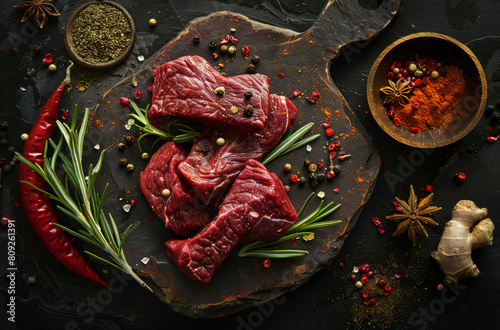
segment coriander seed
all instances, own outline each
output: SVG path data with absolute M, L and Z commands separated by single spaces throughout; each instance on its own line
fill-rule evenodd
M 248 91 L 244 93 L 244 95 L 245 99 L 249 100 L 251 97 L 252 99 L 253 93 L 250 91 Z
M 23 141 L 27 141 L 27 140 L 29 136 L 27 133 L 23 133 L 21 136 L 21 140 Z
M 126 170 L 130 172 L 134 170 L 134 166 L 133 164 L 129 164 L 126 166 Z
M 57 66 L 55 64 L 51 64 L 48 66 L 48 70 L 51 72 L 55 72 L 57 70 Z
M 145 152 L 141 154 L 141 158 L 144 160 L 150 159 L 149 158 L 149 154 Z
M 228 50 L 228 46 L 224 44 L 220 46 L 220 49 L 221 53 L 226 53 Z
M 149 23 L 150 26 L 156 26 L 157 22 L 154 18 L 151 18 L 148 23 Z
M 228 49 L 229 54 L 233 55 L 234 54 L 235 54 L 237 50 L 235 46 L 230 46 Z
M 216 144 L 219 146 L 221 146 L 225 144 L 225 139 L 221 137 L 216 140 Z
M 284 171 L 288 172 L 291 171 L 292 167 L 291 164 L 288 163 L 284 165 Z

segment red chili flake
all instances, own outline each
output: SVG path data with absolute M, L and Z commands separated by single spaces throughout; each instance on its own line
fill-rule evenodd
M 0 47 L 0 52 L 3 52 L 4 50 L 4 48 L 2 47 Z
M 296 90 L 292 93 L 292 95 L 294 98 L 300 95 L 300 91 L 298 89 Z
M 431 185 L 427 184 L 425 187 L 425 190 L 430 193 L 433 192 L 433 187 Z
M 394 125 L 399 126 L 400 126 L 401 122 L 401 121 L 398 117 L 394 117 L 396 118 L 393 118 L 393 121 Z
M 358 245 L 361 246 L 362 244 L 362 242 L 360 241 L 358 241 Z
M 297 182 L 298 180 L 298 176 L 296 175 L 292 175 L 291 174 L 290 179 L 292 182 Z
M 411 127 L 410 130 L 411 133 L 419 133 L 421 131 L 420 128 L 416 127 Z
M 487 142 L 490 143 L 496 142 L 500 137 L 500 135 L 498 136 L 488 136 L 487 138 Z
M 372 306 L 376 303 L 376 302 L 374 298 L 372 298 L 371 300 L 370 298 L 369 305 Z
M 401 277 L 402 276 L 398 274 L 394 274 L 394 276 L 395 278 L 400 279 Z
M 226 35 L 219 43 L 219 45 L 225 44 L 229 42 L 229 35 Z
M 369 296 L 369 292 L 370 291 L 366 290 L 362 293 L 362 297 L 364 298 L 368 298 Z
M 341 156 L 345 155 L 347 153 L 344 151 L 339 151 L 338 155 Z
M 72 242 L 76 242 L 76 238 L 75 237 L 71 237 L 70 239 Z
M 242 49 L 243 56 L 244 54 L 245 56 L 249 54 L 249 48 L 247 46 L 243 46 Z
M 390 285 L 385 285 L 384 287 L 384 291 L 389 292 L 393 289 L 392 288 Z
M 334 144 L 336 148 L 339 148 L 341 145 L 340 141 L 334 141 Z
M 337 153 L 334 151 L 332 151 L 329 155 L 329 156 L 331 159 L 335 158 Z
M 328 148 L 329 151 L 330 149 L 330 151 L 334 149 L 335 149 L 335 144 L 333 143 L 331 143 Z
M 380 218 L 372 218 L 372 222 L 375 226 L 379 226 L 381 223 L 382 222 L 378 219 Z
M 228 35 L 229 39 L 233 44 L 237 44 L 238 43 L 238 39 L 237 39 L 230 35 Z
M 398 212 L 403 213 L 403 212 L 400 207 L 396 207 L 395 210 Z
M 140 99 L 142 94 L 141 95 L 141 91 L 139 90 L 137 90 L 134 95 L 136 99 Z
M 130 104 L 131 100 L 127 98 L 120 97 L 120 106 L 126 106 Z
M 21 205 L 16 201 L 14 201 L 14 205 L 15 207 L 19 207 Z
M 131 206 L 134 206 L 136 202 L 137 201 L 133 200 L 130 202 Z
M 50 65 L 48 64 L 52 63 L 53 59 L 52 58 L 51 53 L 47 53 L 42 61 L 42 64 L 45 65 Z
M 396 201 L 392 201 L 392 204 L 396 207 L 398 207 L 398 203 Z
M 319 98 L 320 94 L 317 90 L 314 90 L 311 95 L 313 98 L 317 100 Z
M 392 71 L 388 72 L 388 76 L 387 74 L 388 79 L 392 80 L 393 78 L 394 80 L 394 73 Z
M 285 75 L 284 74 L 280 72 L 279 74 L 278 72 L 278 76 L 280 79 L 285 77 Z
M 0 221 L 1 224 L 6 227 L 11 220 L 10 218 L 6 217 L 2 217 Z
M 490 132 L 494 131 L 493 130 L 493 127 L 492 126 L 489 126 L 485 128 Z
M 331 126 L 330 122 L 326 121 L 325 121 L 323 122 L 322 123 L 323 127 L 327 128 Z
M 322 168 L 324 165 L 322 162 L 318 162 L 318 168 Z
M 62 113 L 61 117 L 62 117 L 63 120 L 66 120 L 68 118 L 69 110 L 67 109 L 61 109 Z
M 131 144 L 132 143 L 135 141 L 136 137 L 134 135 L 131 140 Z
M 296 239 L 297 238 L 292 238 L 291 240 L 290 238 L 290 243 L 293 244 L 295 243 Z
M 150 215 L 149 218 L 151 220 L 153 220 L 154 219 L 153 215 Z
M 385 227 L 384 229 L 383 225 L 379 225 L 378 230 L 379 228 L 379 233 L 382 234 L 386 233 L 385 232 Z
M 310 102 L 311 103 L 318 103 L 316 102 L 318 101 L 313 98 L 309 96 L 307 98 L 306 96 L 306 100 Z
M 365 284 L 366 283 L 367 283 L 369 279 L 367 275 L 364 273 L 361 275 L 361 282 Z
M 344 267 L 344 264 L 343 263 L 339 263 L 339 267 Z
M 335 188 L 334 191 L 335 193 L 339 193 L 340 190 L 337 188 Z
M 325 134 L 330 137 L 331 136 L 333 136 L 334 132 L 335 131 L 331 128 L 327 128 L 325 131 Z
M 270 259 L 266 259 L 263 261 L 263 265 L 265 268 L 269 268 L 271 266 L 271 262 Z
M 152 88 L 153 84 L 152 84 L 148 87 L 148 91 L 152 92 Z
M 392 119 L 396 118 L 398 116 L 396 112 L 394 110 L 390 110 L 389 112 L 388 110 L 388 116 Z
M 458 182 L 462 182 L 465 181 L 466 177 L 465 173 L 461 172 L 457 174 L 456 173 L 455 177 Z

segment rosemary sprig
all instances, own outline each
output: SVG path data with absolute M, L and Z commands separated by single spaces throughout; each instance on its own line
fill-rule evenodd
M 176 120 L 170 121 L 167 127 L 167 131 L 162 130 L 152 125 L 148 118 L 149 104 L 145 110 L 140 108 L 131 100 L 130 104 L 135 113 L 128 114 L 128 117 L 132 118 L 137 122 L 133 125 L 143 132 L 138 140 L 138 146 L 141 153 L 143 152 L 140 143 L 142 139 L 148 136 L 156 136 L 158 137 L 153 144 L 153 146 L 160 140 L 170 140 L 179 143 L 194 141 L 201 133 L 187 125 L 180 123 Z M 183 134 L 176 134 L 171 133 L 171 128 L 178 125 L 178 130 Z M 137 124 L 138 121 L 141 125 Z
M 77 106 L 75 105 L 71 127 L 57 120 L 57 124 L 62 136 L 57 145 L 51 138 L 45 146 L 43 167 L 38 164 L 34 164 L 16 152 L 16 158 L 35 170 L 48 184 L 55 193 L 43 192 L 58 203 L 57 207 L 68 216 L 78 222 L 81 228 L 77 231 L 55 223 L 51 224 L 103 250 L 109 257 L 103 258 L 87 251 L 86 253 L 110 266 L 130 275 L 143 287 L 152 292 L 151 288 L 140 278 L 134 272 L 126 260 L 123 247 L 126 238 L 131 228 L 131 224 L 126 230 L 121 238 L 116 225 L 110 213 L 107 218 L 102 207 L 106 195 L 107 185 L 101 195 L 96 190 L 95 185 L 100 171 L 103 165 L 105 150 L 102 151 L 96 165 L 90 164 L 86 178 L 82 163 L 85 132 L 86 132 L 89 114 L 90 110 L 86 109 L 81 127 L 77 129 Z M 56 161 L 61 160 L 66 179 L 62 181 L 57 175 Z M 61 153 L 64 142 L 67 146 L 69 151 L 69 158 Z M 47 156 L 49 143 L 54 150 L 51 159 Z M 39 190 L 30 183 L 23 181 L 25 183 Z
M 285 250 L 279 249 L 276 245 L 279 243 L 295 238 L 313 234 L 312 229 L 336 225 L 342 222 L 340 220 L 320 221 L 331 214 L 340 207 L 340 203 L 332 208 L 333 202 L 323 207 L 324 200 L 322 200 L 318 208 L 307 216 L 300 220 L 297 220 L 290 228 L 284 236 L 277 240 L 270 242 L 266 242 L 258 241 L 246 243 L 238 252 L 239 257 L 281 258 L 299 257 L 308 254 L 308 251 L 302 250 Z M 297 218 L 301 218 L 300 217 L 307 206 L 314 193 L 311 193 L 302 206 L 297 215 Z
M 283 138 L 281 142 L 268 154 L 262 162 L 263 166 L 278 158 L 297 149 L 310 142 L 318 138 L 321 134 L 316 134 L 297 142 L 313 125 L 313 123 L 309 123 L 302 127 L 296 132 L 287 136 L 288 137 Z

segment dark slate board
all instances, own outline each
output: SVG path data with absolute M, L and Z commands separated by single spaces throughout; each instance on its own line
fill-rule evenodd
M 94 161 L 98 152 L 93 148 L 97 144 L 107 149 L 107 161 L 102 171 L 102 184 L 109 182 L 107 209 L 113 214 L 122 230 L 132 223 L 134 229 L 130 234 L 125 247 L 128 261 L 153 289 L 155 294 L 175 311 L 194 318 L 223 316 L 272 299 L 306 282 L 313 274 L 333 261 L 354 225 L 361 210 L 369 197 L 380 167 L 380 159 L 372 144 L 365 136 L 356 118 L 350 118 L 346 113 L 352 113 L 340 92 L 330 79 L 328 71 L 329 61 L 336 57 L 342 46 L 371 38 L 385 28 L 399 8 L 399 1 L 385 1 L 375 12 L 362 9 L 356 0 L 329 1 L 311 29 L 301 34 L 252 21 L 240 15 L 227 12 L 217 13 L 195 20 L 135 75 L 140 84 L 136 87 L 131 86 L 131 77 L 126 78 L 107 92 L 91 115 L 87 145 L 86 161 Z M 290 199 L 298 209 L 311 191 L 326 193 L 325 201 L 343 204 L 331 218 L 344 220 L 340 226 L 316 230 L 316 238 L 308 243 L 298 239 L 291 248 L 308 249 L 309 256 L 286 260 L 273 260 L 270 268 L 263 268 L 261 259 L 236 257 L 236 250 L 216 272 L 211 283 L 205 285 L 187 280 L 165 254 L 164 242 L 172 235 L 152 212 L 139 190 L 139 175 L 148 162 L 142 160 L 136 143 L 120 151 L 116 146 L 129 134 L 139 135 L 137 131 L 125 129 L 129 107 L 120 107 L 119 97 L 134 98 L 134 93 L 138 88 L 143 94 L 137 102 L 145 108 L 151 98 L 148 88 L 152 81 L 154 67 L 184 55 L 200 55 L 216 66 L 220 63 L 224 64 L 223 72 L 230 76 L 245 73 L 252 55 L 259 55 L 261 59 L 255 72 L 270 76 L 271 92 L 289 97 L 298 88 L 304 95 L 291 101 L 300 109 L 295 128 L 314 121 L 312 132 L 322 133 L 321 138 L 311 144 L 313 150 L 309 153 L 304 148 L 269 164 L 268 168 L 278 174 L 286 184 L 290 184 L 288 177 L 282 170 L 283 163 L 292 163 L 293 173 L 306 171 L 302 164 L 305 157 L 315 162 L 328 160 L 328 144 L 334 139 L 325 137 L 322 121 L 330 121 L 343 149 L 353 156 L 341 163 L 343 170 L 334 180 L 322 183 L 316 188 L 291 184 Z M 211 40 L 220 39 L 230 33 L 230 28 L 235 28 L 234 37 L 239 38 L 238 51 L 234 56 L 225 54 L 214 60 L 208 44 Z M 118 165 L 118 160 L 124 156 L 136 166 L 132 174 Z M 314 90 L 319 91 L 321 96 L 318 104 L 311 104 L 304 99 Z M 122 211 L 122 205 L 133 200 L 135 204 L 129 214 Z M 246 60 L 240 50 L 245 44 L 251 51 Z M 153 154 L 152 143 L 144 142 L 143 149 Z M 321 202 L 316 196 L 310 206 L 309 212 Z M 195 34 L 201 38 L 199 45 L 191 42 Z M 358 49 L 360 44 L 348 45 L 350 51 Z M 140 260 L 144 257 L 151 258 L 145 266 Z M 277 73 L 284 73 L 284 78 L 279 78 Z M 334 188 L 340 188 L 339 194 L 334 192 Z

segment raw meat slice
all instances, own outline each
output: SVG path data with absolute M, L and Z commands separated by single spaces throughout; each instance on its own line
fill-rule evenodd
M 147 201 L 151 206 L 154 212 L 165 222 L 165 227 L 172 229 L 177 235 L 187 235 L 195 229 L 200 228 L 211 220 L 209 213 L 204 206 L 192 192 L 189 187 L 182 183 L 176 173 L 177 165 L 186 158 L 187 152 L 185 149 L 173 142 L 167 142 L 153 155 L 149 163 L 145 169 L 140 175 L 140 187 Z M 170 190 L 170 196 L 166 197 L 162 193 L 164 189 Z
M 200 230 L 194 237 L 182 240 L 173 239 L 166 242 L 167 253 L 177 266 L 179 270 L 192 280 L 206 283 L 210 282 L 216 268 L 220 267 L 234 247 L 250 234 L 258 234 L 254 238 L 266 240 L 276 239 L 284 235 L 296 219 L 297 215 L 286 193 L 283 185 L 277 175 L 268 171 L 265 167 L 255 160 L 249 160 L 244 169 L 238 176 L 220 207 L 215 219 Z M 280 226 L 272 226 L 272 232 L 266 230 L 262 232 L 252 230 L 261 221 L 277 224 Z
M 251 135 L 224 131 L 220 132 L 213 128 L 206 129 L 193 146 L 187 158 L 178 166 L 178 175 L 206 205 L 217 205 L 228 187 L 243 168 L 248 159 L 259 160 L 277 144 L 286 131 L 290 129 L 297 115 L 297 108 L 284 96 L 271 95 L 271 107 L 265 133 Z M 216 142 L 219 137 L 225 138 L 225 145 L 218 146 Z
M 236 132 L 255 132 L 263 130 L 268 117 L 269 109 L 269 80 L 267 76 L 256 74 L 248 74 L 230 77 L 224 77 L 217 71 L 204 59 L 198 56 L 185 56 L 176 60 L 168 62 L 156 68 L 154 80 L 152 87 L 152 104 L 148 114 L 149 119 L 153 125 L 163 128 L 174 117 L 202 123 L 211 126 Z M 244 114 L 244 108 L 248 106 L 253 107 L 253 115 Z M 222 86 L 225 90 L 224 95 L 216 95 L 215 89 Z M 247 100 L 244 95 L 248 91 L 252 92 L 253 96 Z

